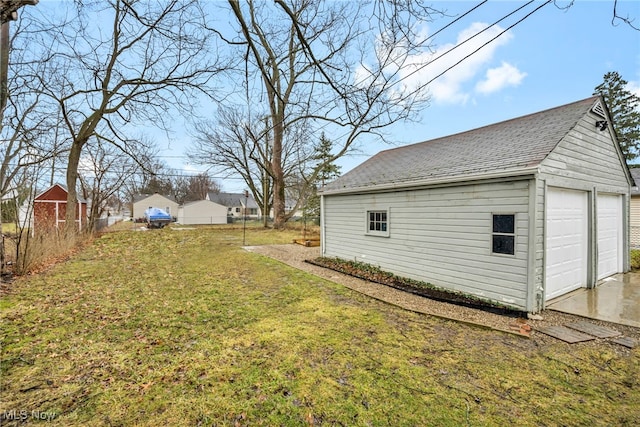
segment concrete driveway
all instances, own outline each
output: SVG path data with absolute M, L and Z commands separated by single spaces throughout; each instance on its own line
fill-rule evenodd
M 588 289 L 582 288 L 553 300 L 547 305 L 547 309 L 573 314 L 589 318 L 637 327 L 640 327 L 640 273 L 634 273 L 618 274 L 602 280 L 594 289 Z

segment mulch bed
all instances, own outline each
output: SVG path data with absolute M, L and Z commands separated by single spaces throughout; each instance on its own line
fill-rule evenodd
M 438 301 L 481 310 L 496 314 L 514 317 L 525 317 L 526 313 L 515 309 L 496 304 L 461 293 L 438 288 L 426 283 L 400 277 L 363 263 L 352 262 L 333 258 L 319 257 L 314 259 L 305 260 L 305 262 L 365 280 L 387 286 L 427 298 Z

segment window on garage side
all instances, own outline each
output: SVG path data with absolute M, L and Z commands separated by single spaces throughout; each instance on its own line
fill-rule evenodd
M 371 210 L 367 212 L 367 234 L 386 236 L 389 236 L 388 229 L 388 211 L 384 210 Z
M 514 255 L 515 253 L 515 214 L 492 214 L 492 253 Z

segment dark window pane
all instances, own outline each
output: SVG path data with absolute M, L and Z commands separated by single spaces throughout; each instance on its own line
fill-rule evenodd
M 509 254 L 511 255 L 515 254 L 514 249 L 515 236 L 495 235 L 493 237 L 493 247 L 492 249 L 493 253 Z
M 377 232 L 387 232 L 387 212 L 383 211 L 368 211 L 368 231 Z
M 493 215 L 493 233 L 514 233 L 515 215 Z

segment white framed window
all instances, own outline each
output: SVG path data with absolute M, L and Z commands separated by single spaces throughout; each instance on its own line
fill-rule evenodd
M 492 253 L 494 254 L 515 255 L 515 214 L 501 214 L 492 214 Z
M 388 210 L 368 210 L 366 213 L 366 234 L 380 236 L 389 237 L 389 214 Z

